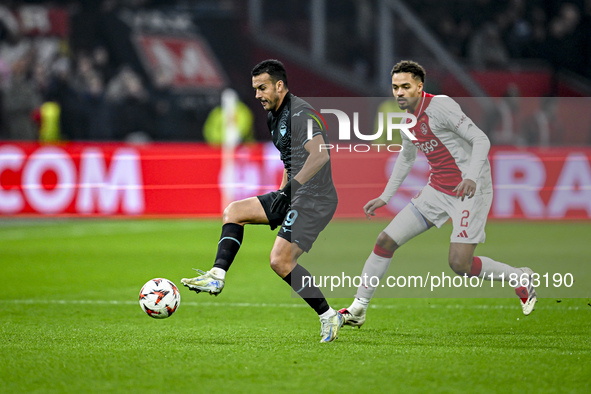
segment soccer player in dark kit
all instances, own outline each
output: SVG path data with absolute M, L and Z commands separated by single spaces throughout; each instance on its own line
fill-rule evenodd
M 226 274 L 242 244 L 245 224 L 269 224 L 272 230 L 280 226 L 270 257 L 271 268 L 320 316 L 322 342 L 330 342 L 336 339 L 343 322 L 341 314 L 329 306 L 320 289 L 314 285 L 309 272 L 296 262 L 303 252 L 308 252 L 319 234 L 331 220 L 336 210 L 338 199 L 332 179 L 330 156 L 327 150 L 319 147 L 329 142 L 325 132 L 313 121 L 311 137 L 308 135 L 306 110 L 310 110 L 310 105 L 289 91 L 286 72 L 282 63 L 276 60 L 265 60 L 252 69 L 252 83 L 256 97 L 268 113 L 267 121 L 273 142 L 279 151 L 284 165 L 284 172 L 280 190 L 262 195 L 233 202 L 224 210 L 222 231 L 213 268 L 197 277 L 181 279 L 184 286 L 197 292 L 206 292 L 217 295 L 224 289 Z

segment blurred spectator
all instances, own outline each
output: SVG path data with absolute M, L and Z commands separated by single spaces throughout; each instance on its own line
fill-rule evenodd
M 49 78 L 48 86 L 45 93 L 45 100 L 52 102 L 56 102 L 60 107 L 60 121 L 61 137 L 73 139 L 82 138 L 81 131 L 77 127 L 75 120 L 77 119 L 76 114 L 76 110 L 77 100 L 75 92 L 70 85 L 71 67 L 71 63 L 69 58 L 63 56 L 57 58 L 52 65 L 49 74 Z
M 443 43 L 452 54 L 462 57 L 467 57 L 470 62 L 479 67 L 506 67 L 511 59 L 520 59 L 531 58 L 549 61 L 557 70 L 567 69 L 589 77 L 591 73 L 591 0 L 505 0 L 501 1 L 489 0 L 472 0 L 443 2 L 435 0 L 418 0 L 409 3 L 433 30 L 437 32 Z M 431 13 L 423 13 L 423 9 L 430 9 Z
M 170 77 L 161 72 L 154 74 L 142 69 L 140 62 L 124 55 L 135 51 L 129 39 L 120 40 L 121 34 L 108 35 L 114 22 L 126 35 L 131 28 L 120 17 L 119 10 L 140 9 L 157 3 L 162 9 L 176 3 L 163 0 L 96 0 L 70 3 L 70 38 L 20 32 L 18 7 L 29 1 L 17 0 L 0 4 L 0 138 L 37 138 L 31 127 L 30 111 L 36 107 L 38 124 L 43 134 L 55 136 L 57 129 L 63 138 L 94 140 L 123 139 L 131 133 L 139 132 L 153 140 L 200 140 L 202 135 L 195 132 L 194 124 L 201 124 L 215 99 L 192 96 L 171 86 Z M 453 55 L 465 58 L 479 68 L 504 68 L 514 64 L 514 58 L 534 58 L 547 60 L 558 70 L 568 69 L 591 77 L 591 0 L 457 0 L 451 1 L 417 0 L 409 3 L 433 30 Z M 340 2 L 326 2 L 327 22 L 327 57 L 365 81 L 375 77 L 378 9 L 376 0 L 344 0 Z M 308 37 L 310 30 L 310 4 L 291 0 L 284 3 L 265 1 L 265 16 L 280 15 L 269 27 L 273 32 L 295 40 L 299 45 L 309 49 Z M 508 143 L 515 127 L 510 122 L 515 97 L 508 95 L 488 117 L 491 139 Z M 426 56 L 413 38 L 412 26 L 403 21 L 394 24 L 396 55 Z M 27 106 L 16 98 L 28 96 L 31 100 Z M 52 122 L 43 123 L 43 114 Z M 20 121 L 28 126 L 13 126 Z M 20 113 L 15 120 L 9 114 Z M 121 66 L 129 63 L 133 68 Z M 54 127 L 57 118 L 59 128 Z
M 108 140 L 112 138 L 111 117 L 111 111 L 105 99 L 105 81 L 95 67 L 92 57 L 84 53 L 80 53 L 77 57 L 76 71 L 73 77 L 66 77 L 62 82 L 63 94 L 61 102 L 65 110 L 64 118 L 62 123 L 69 132 L 69 136 L 74 139 L 97 140 Z
M 36 119 L 38 123 L 39 131 L 39 140 L 43 142 L 55 142 L 61 140 L 60 119 L 61 109 L 58 103 L 54 102 L 45 102 L 39 108 Z
M 0 57 L 0 138 L 7 138 L 8 131 L 6 130 L 5 117 L 3 109 L 4 107 L 3 103 L 4 99 L 4 95 L 3 93 L 8 86 L 10 78 L 10 68 Z
M 113 103 L 117 103 L 123 100 L 127 94 L 129 81 L 132 79 L 139 78 L 135 72 L 127 65 L 123 65 L 120 69 L 115 75 L 108 83 L 106 89 L 106 98 L 109 102 Z
M 172 89 L 173 75 L 164 71 L 163 69 L 159 69 L 154 79 L 154 88 L 152 95 L 154 101 L 154 105 L 156 121 L 156 127 L 157 131 L 155 136 L 158 140 L 169 141 L 177 139 L 182 135 L 183 123 L 185 120 L 185 115 L 175 103 L 175 96 Z
M 510 3 L 510 7 L 504 12 L 503 16 L 507 24 L 505 28 L 506 33 L 504 37 L 509 53 L 512 58 L 519 58 L 524 56 L 527 47 L 532 38 L 532 25 L 526 16 L 526 5 L 525 0 L 512 0 Z
M 584 75 L 589 78 L 591 78 L 591 0 L 585 0 L 584 5 L 584 11 L 583 18 L 581 24 L 583 28 L 582 37 L 583 35 L 583 56 L 585 64 L 584 67 Z
M 37 128 L 32 118 L 33 112 L 42 103 L 42 98 L 34 83 L 29 77 L 29 69 L 31 60 L 31 56 L 25 56 L 17 60 L 13 63 L 11 77 L 3 92 L 3 117 L 5 120 L 7 130 L 8 138 L 16 140 L 35 140 L 38 136 Z
M 204 140 L 211 145 L 221 145 L 224 140 L 225 134 L 225 121 L 222 107 L 220 106 L 215 107 L 209 114 L 203 127 Z M 240 142 L 251 142 L 254 140 L 253 135 L 253 131 L 254 117 L 250 108 L 240 100 L 237 99 L 235 111 L 235 123 L 238 131 Z
M 529 19 L 531 27 L 531 31 L 530 38 L 524 49 L 524 56 L 529 57 L 536 57 L 541 58 L 545 56 L 545 52 L 544 48 L 547 38 L 547 14 L 542 7 L 536 6 L 532 8 Z
M 468 52 L 470 61 L 474 66 L 481 67 L 506 67 L 509 61 L 509 57 L 507 49 L 501 38 L 500 32 L 498 26 L 488 21 L 484 26 L 475 33 L 469 44 Z
M 110 60 L 110 56 L 108 50 L 104 46 L 100 45 L 92 49 L 92 59 L 94 68 L 98 73 L 103 81 L 109 81 L 113 77 L 115 72 L 112 65 Z
M 124 139 L 132 133 L 137 136 L 139 132 L 149 139 L 152 139 L 156 133 L 155 120 L 155 109 L 149 95 L 148 91 L 143 87 L 142 82 L 138 74 L 133 71 L 130 67 L 124 67 L 114 79 L 112 80 L 107 88 L 106 96 L 113 107 L 113 127 L 114 137 L 118 139 Z
M 454 55 L 458 57 L 466 56 L 468 38 L 472 32 L 472 28 L 469 22 L 465 19 L 456 23 L 455 19 L 450 14 L 444 14 L 438 19 L 437 30 L 439 34 L 440 41 L 446 45 L 448 50 Z
M 0 59 L 11 67 L 19 59 L 26 55 L 30 50 L 30 41 L 25 39 L 21 35 L 18 21 L 14 16 L 10 9 L 4 5 L 0 5 Z
M 76 91 L 83 92 L 88 90 L 92 79 L 100 78 L 97 72 L 93 66 L 92 59 L 87 55 L 83 53 L 79 53 L 76 59 L 76 71 L 73 77 L 72 82 L 72 86 Z
M 15 40 L 19 33 L 19 29 L 18 22 L 14 16 L 6 6 L 0 4 L 0 41 L 11 41 Z
M 86 119 L 86 125 L 87 133 L 86 138 L 90 140 L 109 140 L 113 138 L 111 120 L 111 109 L 105 98 L 104 82 L 98 74 L 94 74 L 89 79 L 87 89 L 81 93 L 81 103 Z
M 570 69 L 583 74 L 585 64 L 585 60 L 581 52 L 583 45 L 582 27 L 580 25 L 581 17 L 581 13 L 578 7 L 572 3 L 563 3 L 560 8 L 558 14 L 551 19 L 549 28 L 548 51 L 549 60 L 557 69 L 564 68 Z

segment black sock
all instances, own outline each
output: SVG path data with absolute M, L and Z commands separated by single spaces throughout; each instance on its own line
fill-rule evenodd
M 313 284 L 313 279 L 310 273 L 305 268 L 298 264 L 294 268 L 283 280 L 291 286 L 294 291 L 308 303 L 308 305 L 314 309 L 318 315 L 320 315 L 329 310 L 329 305 L 320 289 Z
M 223 269 L 227 272 L 240 248 L 243 239 L 244 227 L 234 223 L 227 223 L 223 225 L 215 261 L 214 267 Z

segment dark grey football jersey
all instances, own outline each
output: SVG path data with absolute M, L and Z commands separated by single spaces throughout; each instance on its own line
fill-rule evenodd
M 277 112 L 269 111 L 267 121 L 273 142 L 279 151 L 289 180 L 300 171 L 309 155 L 304 146 L 308 140 L 308 124 L 309 114 L 313 110 L 307 102 L 288 92 Z M 307 182 L 298 190 L 297 195 L 306 195 L 314 197 L 321 197 L 337 201 L 337 195 L 332 178 L 331 162 L 329 161 Z M 312 137 L 322 133 L 325 145 L 329 143 L 326 133 L 316 122 L 312 122 Z

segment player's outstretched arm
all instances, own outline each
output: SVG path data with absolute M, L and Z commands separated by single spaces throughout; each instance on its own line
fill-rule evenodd
M 371 216 L 375 216 L 375 210 L 387 204 L 382 199 L 378 197 L 369 201 L 363 208 L 367 219 L 371 219 Z

